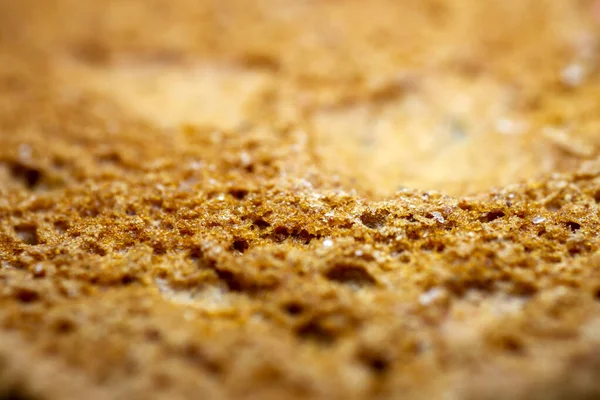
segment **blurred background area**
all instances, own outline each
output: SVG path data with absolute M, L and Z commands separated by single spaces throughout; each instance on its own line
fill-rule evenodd
M 122 111 L 163 129 L 166 135 L 188 125 L 242 133 L 250 127 L 267 127 L 275 132 L 298 131 L 305 138 L 307 155 L 328 175 L 341 177 L 360 189 L 387 196 L 404 187 L 439 190 L 458 195 L 476 192 L 553 172 L 572 170 L 583 162 L 595 159 L 600 149 L 600 78 L 598 74 L 598 51 L 600 43 L 600 3 L 592 0 L 372 0 L 230 0 L 226 1 L 166 0 L 5 0 L 0 2 L 0 72 L 7 77 L 12 69 L 25 70 L 63 93 L 90 92 L 114 102 Z

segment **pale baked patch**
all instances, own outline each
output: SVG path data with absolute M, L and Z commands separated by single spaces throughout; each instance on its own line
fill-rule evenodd
M 268 77 L 265 73 L 225 65 L 200 63 L 167 63 L 130 60 L 102 66 L 97 66 L 71 62 L 64 75 L 77 84 L 80 90 L 88 90 L 109 98 L 125 110 L 125 111 L 165 128 L 178 128 L 182 125 L 192 125 L 207 126 L 224 129 L 237 129 L 248 123 L 249 112 L 248 108 L 252 102 L 261 92 Z

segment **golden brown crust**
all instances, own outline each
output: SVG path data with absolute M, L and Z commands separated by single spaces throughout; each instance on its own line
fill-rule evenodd
M 600 391 L 600 245 L 600 184 L 597 52 L 600 14 L 594 1 L 540 0 L 346 1 L 123 1 L 25 0 L 0 3 L 0 392 L 44 398 L 278 398 L 535 399 L 596 398 Z

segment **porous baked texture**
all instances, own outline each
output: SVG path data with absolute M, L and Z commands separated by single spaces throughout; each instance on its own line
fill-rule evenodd
M 600 399 L 600 87 L 599 69 L 600 3 L 587 0 L 254 0 L 0 0 L 0 397 L 8 399 L 568 399 Z

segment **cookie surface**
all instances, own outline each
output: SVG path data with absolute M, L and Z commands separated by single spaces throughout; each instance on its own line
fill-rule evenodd
M 584 399 L 600 397 L 600 207 L 600 76 L 598 70 L 600 7 L 595 1 L 541 0 L 311 1 L 73 0 L 0 0 L 0 397 L 35 399 L 123 398 L 292 399 L 346 398 L 351 399 Z

